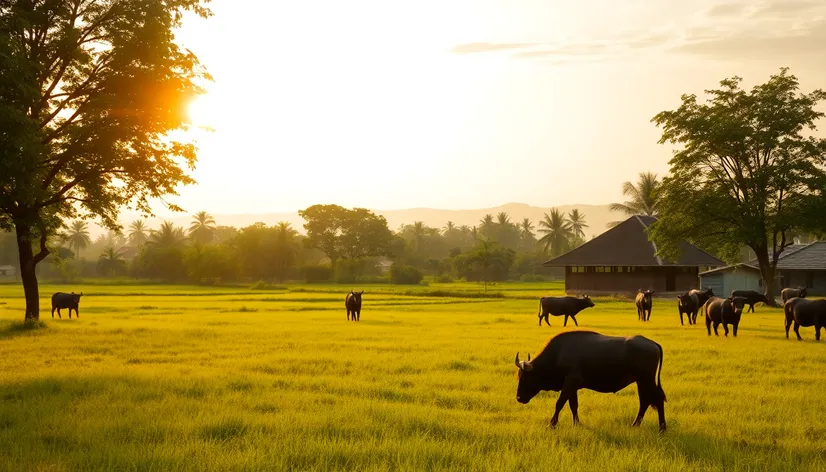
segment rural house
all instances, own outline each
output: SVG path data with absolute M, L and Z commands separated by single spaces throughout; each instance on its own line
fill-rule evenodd
M 814 242 L 806 245 L 794 245 L 787 248 L 781 253 L 777 264 L 775 293 L 779 295 L 779 289 L 787 287 L 807 287 L 811 295 L 826 295 L 826 242 Z M 720 288 L 720 294 L 730 294 L 733 289 L 749 289 L 763 292 L 762 279 L 756 259 L 746 264 L 739 264 L 705 272 L 700 274 L 702 286 L 712 288 L 716 294 Z
M 8 265 L 0 265 L 0 279 L 5 278 L 13 278 L 16 274 L 16 269 L 14 266 Z
M 683 292 L 698 287 L 698 276 L 700 269 L 723 266 L 724 262 L 686 242 L 681 242 L 682 255 L 679 261 L 673 262 L 666 261 L 656 256 L 656 246 L 648 240 L 647 228 L 656 221 L 656 217 L 634 216 L 575 249 L 542 264 L 547 267 L 565 267 L 565 292 L 591 294 L 636 293 L 638 289 L 652 289 L 661 294 L 669 292 Z

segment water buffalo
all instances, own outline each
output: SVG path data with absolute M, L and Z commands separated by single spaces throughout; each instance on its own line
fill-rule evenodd
M 746 304 L 749 305 L 749 310 L 746 312 L 754 312 L 754 305 L 757 303 L 763 303 L 768 305 L 769 301 L 767 297 L 763 294 L 756 291 L 748 290 L 733 290 L 731 296 L 732 297 L 742 297 L 746 299 Z
M 815 327 L 815 339 L 819 341 L 821 328 L 826 327 L 826 300 L 822 299 L 814 300 L 810 300 L 803 298 L 796 297 L 790 299 L 784 304 L 785 320 L 785 329 L 787 340 L 789 337 L 789 330 L 793 322 L 794 330 L 798 340 L 802 340 L 799 331 L 800 327 Z
M 652 307 L 652 296 L 655 292 L 653 290 L 649 290 L 643 291 L 640 289 L 636 297 L 635 301 L 637 309 L 638 315 L 638 320 L 646 321 L 650 320 L 651 311 Z
M 352 314 L 352 321 L 360 321 L 360 314 L 362 306 L 362 296 L 364 292 L 363 290 L 360 292 L 355 292 L 351 290 L 351 292 L 347 294 L 345 301 L 345 305 L 347 312 L 347 319 L 351 321 L 351 312 Z
M 730 323 L 733 327 L 733 336 L 736 337 L 740 320 L 746 301 L 745 297 L 735 297 L 727 298 L 713 297 L 707 301 L 704 306 L 706 319 L 706 325 L 709 337 L 711 334 L 711 325 L 713 324 L 715 335 L 719 335 L 718 330 L 719 324 L 723 325 L 725 337 L 729 334 L 728 326 Z
M 683 316 L 686 313 L 689 324 L 696 324 L 696 319 L 701 306 L 698 300 L 697 294 L 689 292 L 678 296 L 678 308 L 680 316 L 681 325 L 684 325 Z
M 79 294 L 58 292 L 52 295 L 51 302 L 52 306 L 51 311 L 51 315 L 53 319 L 55 310 L 57 310 L 58 317 L 62 319 L 60 311 L 62 309 L 69 309 L 69 317 L 71 320 L 71 313 L 74 308 L 76 316 L 79 319 L 79 313 L 78 308 L 80 299 L 83 294 L 82 292 Z
M 665 394 L 661 386 L 660 377 L 663 355 L 662 347 L 657 343 L 642 336 L 622 337 L 605 336 L 591 331 L 573 331 L 559 334 L 551 339 L 540 354 L 534 360 L 520 361 L 518 351 L 514 362 L 518 368 L 518 384 L 516 398 L 519 403 L 526 404 L 541 391 L 561 391 L 550 426 L 556 426 L 559 414 L 567 401 L 573 414 L 574 424 L 579 423 L 577 390 L 587 389 L 603 393 L 616 393 L 636 381 L 638 390 L 640 409 L 632 426 L 639 426 L 649 405 L 658 411 L 660 433 L 666 430 L 664 410 Z
M 578 328 L 578 324 L 575 317 L 579 312 L 586 308 L 595 306 L 593 302 L 586 294 L 581 298 L 568 296 L 564 297 L 541 297 L 538 316 L 540 327 L 543 319 L 549 327 L 549 315 L 556 316 L 564 316 L 564 321 L 563 326 L 567 326 L 568 317 L 571 317 Z
M 786 301 L 792 298 L 806 298 L 806 293 L 807 289 L 803 287 L 799 287 L 796 289 L 790 288 L 786 288 L 781 291 L 781 300 L 785 305 Z
M 712 289 L 710 288 L 703 290 L 693 289 L 688 292 L 690 294 L 696 294 L 698 301 L 698 308 L 704 306 L 707 301 L 711 298 L 715 296 Z M 696 315 L 695 318 L 696 321 Z

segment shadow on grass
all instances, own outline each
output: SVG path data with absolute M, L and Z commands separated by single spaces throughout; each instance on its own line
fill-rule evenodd
M 26 321 L 20 321 L 5 323 L 0 327 L 0 339 L 6 339 L 21 336 L 37 335 L 43 332 L 49 326 L 43 321 L 37 321 L 30 320 Z

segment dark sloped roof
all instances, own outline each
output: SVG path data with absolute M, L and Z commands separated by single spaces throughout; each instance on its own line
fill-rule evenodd
M 658 220 L 654 217 L 644 216 L 632 216 L 632 217 L 579 247 L 543 264 L 548 267 L 571 266 L 684 266 L 692 267 L 705 266 L 724 266 L 723 262 L 698 248 L 686 242 L 680 242 L 682 255 L 679 261 L 675 263 L 668 262 L 656 257 L 656 247 L 649 239 L 646 231 L 649 226 Z
M 778 260 L 782 259 L 801 249 L 805 248 L 809 246 L 809 244 L 793 244 L 788 246 L 782 251 Z M 748 263 L 749 265 L 758 266 L 759 264 L 757 258 L 752 258 Z M 772 253 L 769 257 L 772 258 L 773 256 L 773 250 Z
M 826 270 L 826 242 L 822 241 L 812 243 L 787 255 L 781 254 L 777 264 L 777 269 L 784 270 Z

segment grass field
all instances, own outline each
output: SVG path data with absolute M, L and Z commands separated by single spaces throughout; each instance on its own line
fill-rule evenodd
M 564 330 L 561 319 L 551 318 L 552 328 L 537 326 L 538 297 L 560 291 L 557 284 L 502 284 L 489 288 L 487 299 L 478 285 L 418 287 L 367 286 L 361 323 L 346 322 L 343 301 L 347 288 L 308 286 L 269 291 L 226 288 L 151 286 L 41 286 L 44 327 L 30 330 L 21 326 L 22 290 L 14 285 L 0 286 L 0 470 L 495 470 L 826 470 L 826 343 L 815 343 L 812 329 L 803 329 L 804 342 L 785 339 L 781 311 L 758 306 L 757 313 L 744 315 L 738 338 L 707 337 L 704 325 L 681 327 L 674 300 L 655 299 L 651 322 L 640 324 L 631 302 L 601 299 L 579 316 L 580 328 L 616 335 L 643 334 L 664 346 L 662 381 L 666 395 L 667 434 L 657 435 L 656 412 L 649 410 L 641 428 L 630 428 L 638 407 L 635 385 L 614 395 L 580 391 L 581 426 L 574 427 L 567 406 L 556 429 L 546 428 L 558 394 L 543 392 L 527 405 L 517 404 L 514 353 L 538 353 L 551 336 Z M 50 319 L 47 296 L 59 290 L 84 291 L 79 319 Z

